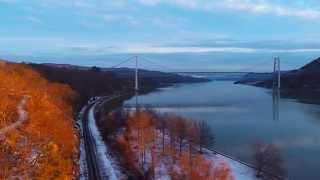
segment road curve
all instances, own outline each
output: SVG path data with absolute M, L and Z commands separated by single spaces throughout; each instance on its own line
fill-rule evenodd
M 96 154 L 96 145 L 89 127 L 89 110 L 94 107 L 95 103 L 94 103 L 87 106 L 84 112 L 84 116 L 82 118 L 83 135 L 85 150 L 87 167 L 88 179 L 91 180 L 100 180 L 101 178 L 100 171 L 98 165 Z
M 101 171 L 98 161 L 99 157 L 96 156 L 98 156 L 97 145 L 89 124 L 90 124 L 90 111 L 93 112 L 95 107 L 107 102 L 115 99 L 119 97 L 120 96 L 112 96 L 110 97 L 101 97 L 92 101 L 89 101 L 88 105 L 85 108 L 84 113 L 82 117 L 83 137 L 85 150 L 87 166 L 87 176 L 89 180 L 97 180 L 106 179 L 106 178 L 103 174 L 103 168 Z

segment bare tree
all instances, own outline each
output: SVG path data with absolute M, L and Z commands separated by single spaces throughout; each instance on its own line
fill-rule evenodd
M 177 138 L 176 127 L 177 126 L 176 121 L 176 116 L 173 114 L 168 114 L 165 118 L 164 120 L 166 121 L 165 123 L 167 124 L 168 132 L 170 140 L 170 148 L 173 149 L 175 148 L 175 143 Z
M 206 121 L 199 121 L 198 123 L 197 121 L 196 127 L 198 139 L 198 142 L 200 153 L 202 153 L 202 149 L 205 148 L 210 148 L 214 145 L 215 141 L 215 137 L 214 136 L 213 131 L 207 123 Z
M 256 176 L 265 180 L 277 180 L 281 179 L 285 176 L 285 172 L 283 162 L 283 158 L 282 160 L 280 149 L 274 145 L 270 144 L 257 143 L 253 145 L 254 154 L 253 159 L 254 157 L 254 164 L 257 169 L 257 171 Z
M 161 131 L 162 139 L 162 152 L 164 152 L 165 148 L 165 139 L 166 131 L 168 127 L 167 126 L 166 116 L 158 116 L 156 123 L 157 129 L 159 129 Z
M 178 140 L 179 148 L 179 153 L 181 154 L 183 146 L 184 141 L 187 139 L 188 135 L 188 122 L 187 120 L 180 117 L 176 117 L 176 131 Z

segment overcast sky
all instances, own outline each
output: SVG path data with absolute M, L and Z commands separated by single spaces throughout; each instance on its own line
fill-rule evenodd
M 284 61 L 284 68 L 295 68 L 320 55 L 320 0 L 314 0 L 27 0 L 0 0 L 0 57 L 21 60 L 40 62 L 70 63 L 84 65 L 95 65 L 108 66 L 121 61 L 131 54 L 143 54 L 161 63 L 177 69 L 198 70 L 203 69 L 210 70 L 237 70 L 246 69 L 269 59 L 271 67 L 273 56 L 281 56 Z M 261 70 L 267 70 L 269 67 L 260 67 Z

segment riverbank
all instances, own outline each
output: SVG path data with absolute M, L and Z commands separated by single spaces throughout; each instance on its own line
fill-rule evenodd
M 315 152 L 320 149 L 317 139 L 320 138 L 318 119 L 319 119 L 319 105 L 302 103 L 295 99 L 288 99 L 280 97 L 273 97 L 273 93 L 268 89 L 258 87 L 235 84 L 231 81 L 212 81 L 207 83 L 191 84 L 185 84 L 168 88 L 152 93 L 138 97 L 139 103 L 147 105 L 157 111 L 165 113 L 174 113 L 180 116 L 187 118 L 206 121 L 212 129 L 217 141 L 215 147 L 219 152 L 223 152 L 253 165 L 253 145 L 258 142 L 275 144 L 280 150 L 284 162 L 284 166 L 290 179 L 303 179 L 309 177 L 319 177 L 320 174 L 312 169 L 320 160 Z M 135 97 L 123 103 L 125 107 L 131 107 L 135 105 Z M 300 156 L 301 151 L 306 155 Z M 304 161 L 303 165 L 299 162 Z
M 128 170 L 129 173 L 125 174 L 130 174 L 136 177 L 146 176 L 146 174 L 141 174 L 141 170 L 138 170 L 139 164 L 130 164 L 126 158 L 123 153 L 123 147 L 119 146 L 119 139 L 122 139 L 126 136 L 120 135 L 127 130 L 123 129 L 123 124 L 120 122 L 125 119 L 123 119 L 120 114 L 116 115 L 118 111 L 109 111 L 113 108 L 121 106 L 121 102 L 115 102 L 112 104 L 105 104 L 109 107 L 105 108 L 103 113 L 99 113 L 100 119 L 98 122 L 101 131 L 104 135 L 105 142 L 113 152 L 110 154 L 117 156 L 122 165 L 124 170 Z M 220 172 L 226 175 L 229 171 L 230 173 L 229 179 L 230 178 L 233 177 L 236 179 L 255 179 L 255 172 L 252 168 L 238 162 L 226 156 L 220 155 L 215 152 L 207 150 L 204 150 L 203 155 L 207 162 L 211 173 L 216 172 Z M 144 168 L 150 167 L 150 164 L 154 163 L 153 158 L 157 159 L 157 165 L 154 169 L 154 173 L 155 179 L 169 179 L 173 172 L 168 170 L 171 169 L 173 159 L 169 158 L 169 154 L 165 155 L 162 152 L 161 141 L 162 143 L 161 132 L 159 131 L 154 131 L 157 132 L 155 136 L 156 137 L 155 142 L 157 148 L 151 151 L 146 151 L 146 158 Z M 106 113 L 112 116 L 117 116 L 111 121 L 120 121 L 118 125 L 119 127 L 114 127 L 119 130 L 115 131 L 110 129 L 110 125 L 113 128 L 115 123 L 110 123 L 111 119 L 105 119 Z M 178 162 L 181 161 L 179 155 L 174 156 L 178 164 L 174 167 L 182 170 L 178 170 L 184 173 L 181 166 Z M 138 148 L 138 142 L 131 142 L 132 149 Z M 166 146 L 170 147 L 170 137 L 166 135 Z M 129 156 L 136 157 L 140 157 L 133 151 Z M 113 135 L 111 134 L 116 133 Z M 228 179 L 227 175 L 226 178 Z

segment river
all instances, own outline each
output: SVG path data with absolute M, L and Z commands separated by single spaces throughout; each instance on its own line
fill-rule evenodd
M 320 179 L 320 172 L 318 169 L 320 166 L 320 105 L 302 103 L 294 99 L 279 97 L 277 93 L 273 93 L 272 90 L 244 85 L 236 85 L 230 80 L 220 80 L 203 83 L 187 84 L 181 84 L 144 95 L 138 96 L 139 104 L 144 105 L 149 105 L 161 112 L 172 112 L 191 119 L 198 120 L 206 120 L 211 127 L 215 135 L 216 139 L 215 149 L 222 152 L 248 162 L 252 161 L 252 145 L 257 142 L 272 143 L 280 147 L 284 159 L 287 172 L 290 179 L 299 180 L 315 180 Z M 135 97 L 125 102 L 126 105 L 135 105 Z

